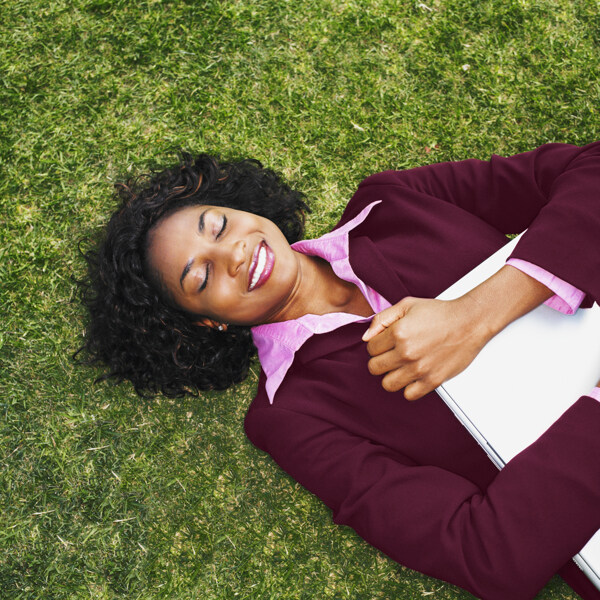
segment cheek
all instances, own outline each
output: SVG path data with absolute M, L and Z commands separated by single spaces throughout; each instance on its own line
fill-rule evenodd
M 213 280 L 212 288 L 205 298 L 202 298 L 202 303 L 206 305 L 210 310 L 217 314 L 222 313 L 226 313 L 231 314 L 239 311 L 244 305 L 244 300 L 240 295 L 239 290 L 226 279 L 217 281 Z
M 279 259 L 276 263 L 273 273 L 275 275 L 274 279 L 279 287 L 284 288 L 294 284 L 297 274 L 297 265 L 293 256 L 284 255 L 279 257 Z

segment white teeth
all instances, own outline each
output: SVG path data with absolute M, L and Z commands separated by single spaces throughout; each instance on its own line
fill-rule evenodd
M 267 256 L 266 250 L 264 246 L 262 246 L 259 251 L 257 260 L 257 264 L 251 281 L 250 290 L 254 288 L 263 271 L 266 264 L 266 260 Z

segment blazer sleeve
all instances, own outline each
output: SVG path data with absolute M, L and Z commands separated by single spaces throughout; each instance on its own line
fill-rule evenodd
M 359 189 L 371 186 L 399 186 L 406 187 L 451 203 L 477 216 L 504 234 L 515 234 L 528 229 L 510 257 L 528 261 L 543 268 L 591 296 L 595 301 L 600 299 L 600 157 L 600 141 L 581 147 L 565 144 L 548 144 L 532 151 L 508 157 L 493 156 L 489 161 L 471 159 L 457 162 L 440 163 L 403 171 L 388 171 L 371 176 L 362 182 Z
M 582 547 L 600 526 L 600 435 L 600 403 L 584 395 L 548 431 L 507 465 L 484 492 L 466 479 L 437 467 L 419 466 L 388 448 L 353 434 L 328 421 L 273 406 L 250 411 L 245 421 L 246 433 L 253 443 L 270 454 L 283 469 L 331 508 L 335 523 L 349 525 L 363 538 L 401 564 L 457 585 L 486 600 L 529 599 Z

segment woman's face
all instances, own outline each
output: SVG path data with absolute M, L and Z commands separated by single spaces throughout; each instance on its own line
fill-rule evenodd
M 281 231 L 272 221 L 254 214 L 229 208 L 202 205 L 183 208 L 160 221 L 149 233 L 149 265 L 159 272 L 162 282 L 177 305 L 192 314 L 207 317 L 220 323 L 252 325 L 283 319 L 282 315 L 299 288 L 300 276 L 298 254 L 293 251 Z

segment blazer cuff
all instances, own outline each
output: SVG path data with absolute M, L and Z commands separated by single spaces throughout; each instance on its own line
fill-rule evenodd
M 554 296 L 548 299 L 544 304 L 567 315 L 574 314 L 581 304 L 585 296 L 585 293 L 563 280 L 550 273 L 544 269 L 527 261 L 516 258 L 510 258 L 506 263 L 520 270 L 543 284 L 554 292 Z
M 600 387 L 596 387 L 588 394 L 587 395 L 597 400 L 598 401 L 600 401 Z

